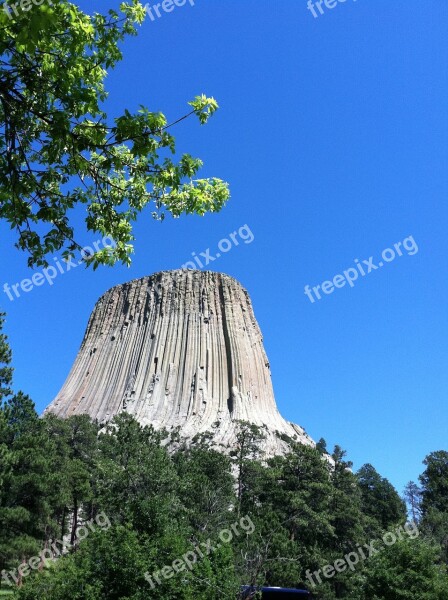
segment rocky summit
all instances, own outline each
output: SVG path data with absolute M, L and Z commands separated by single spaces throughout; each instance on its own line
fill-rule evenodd
M 224 449 L 231 449 L 235 442 L 239 421 L 247 421 L 261 427 L 265 437 L 262 446 L 266 457 L 283 453 L 287 447 L 285 440 L 291 438 L 303 444 L 315 445 L 302 428 L 285 420 L 278 411 L 274 397 L 269 363 L 264 349 L 261 331 L 255 318 L 249 294 L 235 278 L 216 272 L 183 269 L 162 272 L 113 287 L 99 299 L 88 322 L 87 329 L 75 362 L 60 392 L 47 409 L 61 417 L 86 413 L 103 424 L 122 411 L 130 413 L 143 425 L 151 424 L 157 429 L 178 430 L 181 437 L 189 439 L 202 432 L 211 432 L 213 444 Z

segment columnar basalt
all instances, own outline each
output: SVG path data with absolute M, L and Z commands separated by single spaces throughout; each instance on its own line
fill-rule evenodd
M 230 449 L 235 441 L 238 421 L 247 421 L 262 427 L 266 438 L 262 445 L 267 457 L 285 451 L 285 436 L 306 444 L 314 444 L 302 428 L 283 419 L 279 413 L 274 398 L 269 364 L 248 293 L 236 280 L 224 274 L 206 271 L 177 270 L 159 273 L 112 288 L 99 299 L 90 318 L 80 350 L 70 373 L 60 392 L 47 410 L 63 417 L 85 413 L 101 422 L 108 421 L 121 411 L 129 412 L 142 424 L 152 424 L 155 428 L 178 429 L 181 436 L 190 439 L 199 433 L 211 431 L 215 445 Z

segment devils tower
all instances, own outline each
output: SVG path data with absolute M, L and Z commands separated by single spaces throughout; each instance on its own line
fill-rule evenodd
M 302 428 L 283 419 L 278 411 L 274 397 L 269 364 L 263 345 L 261 331 L 255 318 L 248 292 L 232 277 L 220 273 L 182 269 L 162 272 L 113 287 L 99 299 L 90 318 L 77 358 L 60 392 L 47 409 L 61 417 L 86 413 L 103 424 L 122 411 L 130 413 L 142 424 L 170 430 L 178 428 L 181 436 L 189 439 L 202 432 L 212 432 L 215 446 L 230 449 L 235 440 L 238 420 L 248 421 L 261 427 L 265 435 L 263 446 L 266 457 L 285 451 L 285 436 L 306 444 L 314 444 Z

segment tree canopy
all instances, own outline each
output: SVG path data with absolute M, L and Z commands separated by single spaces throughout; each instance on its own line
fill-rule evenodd
M 17 247 L 29 254 L 28 265 L 46 265 L 49 253 L 62 250 L 65 258 L 80 249 L 71 215 L 73 209 L 82 206 L 87 230 L 112 237 L 116 244 L 83 257 L 88 265 L 113 264 L 118 261 L 129 264 L 131 259 L 134 221 L 148 206 L 154 219 L 162 220 L 166 214 L 177 216 L 193 213 L 200 215 L 220 210 L 229 198 L 228 184 L 217 178 L 195 178 L 203 161 L 188 154 L 176 156 L 176 141 L 171 132 L 171 127 L 189 116 L 196 116 L 203 125 L 218 108 L 217 100 L 202 94 L 189 101 L 189 112 L 170 121 L 163 113 L 141 106 L 135 110 L 124 108 L 122 115 L 112 116 L 106 112 L 105 76 L 122 58 L 121 44 L 127 36 L 135 35 L 145 16 L 144 6 L 136 0 L 121 3 L 119 10 L 109 10 L 106 15 L 96 13 L 88 15 L 66 0 L 53 3 L 28 3 L 26 8 L 4 6 L 0 13 L 0 218 L 5 219 L 17 233 Z

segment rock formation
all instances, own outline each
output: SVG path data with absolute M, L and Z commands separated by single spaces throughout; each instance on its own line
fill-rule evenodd
M 235 279 L 220 273 L 184 269 L 159 273 L 112 288 L 99 299 L 90 318 L 82 344 L 69 376 L 56 398 L 46 409 L 62 417 L 85 413 L 101 422 L 107 422 L 122 410 L 132 414 L 142 425 L 151 424 L 156 428 L 179 429 L 180 436 L 190 439 L 199 433 L 211 431 L 216 446 L 230 449 L 235 441 L 237 421 L 244 420 L 262 427 L 266 438 L 262 445 L 267 457 L 285 450 L 285 435 L 305 444 L 314 444 L 302 428 L 283 419 L 279 413 L 274 398 L 269 365 L 248 293 Z

